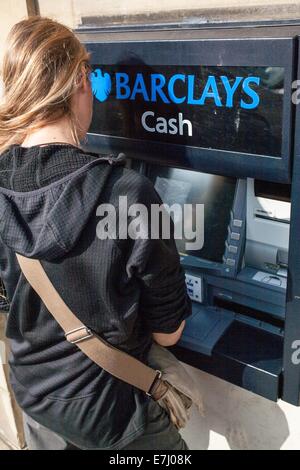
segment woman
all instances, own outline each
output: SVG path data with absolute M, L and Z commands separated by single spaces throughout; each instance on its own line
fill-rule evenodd
M 162 345 L 175 344 L 180 337 L 186 316 L 190 313 L 190 304 L 186 292 L 184 278 L 174 240 L 98 239 L 97 234 L 97 207 L 102 203 L 109 203 L 117 207 L 119 196 L 127 196 L 128 204 L 143 203 L 150 209 L 152 203 L 162 203 L 149 180 L 121 165 L 112 165 L 99 156 L 84 152 L 80 147 L 91 122 L 93 97 L 89 77 L 89 54 L 68 28 L 47 18 L 34 17 L 16 24 L 9 36 L 3 63 L 2 78 L 4 86 L 4 95 L 0 108 L 0 230 L 1 244 L 0 275 L 4 281 L 11 304 L 7 330 L 11 343 L 11 381 L 17 400 L 24 412 L 28 445 L 33 449 L 64 449 L 74 446 L 81 449 L 185 449 L 186 445 L 164 411 L 144 393 L 117 379 L 98 367 L 74 345 L 67 342 L 61 329 L 21 273 L 15 253 L 40 260 L 48 276 L 66 303 L 82 322 L 110 343 L 145 362 L 153 340 Z

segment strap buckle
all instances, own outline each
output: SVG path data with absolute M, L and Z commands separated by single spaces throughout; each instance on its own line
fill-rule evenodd
M 91 330 L 87 327 L 86 326 L 82 326 L 82 327 L 77 328 L 65 333 L 65 336 L 66 340 L 72 344 L 76 344 L 93 336 L 93 334 Z M 71 335 L 73 335 L 73 339 L 72 336 L 70 339 L 67 337 Z M 83 334 L 78 333 L 80 334 L 78 335 L 77 333 L 79 332 L 83 332 Z
M 147 395 L 150 397 L 152 397 L 152 392 L 154 388 L 155 390 L 155 386 L 158 380 L 160 380 L 162 376 L 162 372 L 160 370 L 156 370 L 156 374 L 157 373 L 155 378 L 148 392 L 146 392 L 146 396 Z

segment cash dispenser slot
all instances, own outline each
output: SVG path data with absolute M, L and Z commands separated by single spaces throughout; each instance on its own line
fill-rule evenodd
M 218 307 L 222 309 L 235 313 L 236 319 L 239 321 L 251 324 L 256 327 L 264 329 L 277 334 L 283 335 L 284 327 L 284 321 L 269 315 L 270 316 L 266 317 L 266 311 L 247 306 L 247 302 L 242 303 L 244 304 L 218 298 L 214 298 L 214 304 Z
M 208 293 L 210 303 L 215 304 L 217 299 L 243 305 L 243 306 L 264 312 L 265 320 L 269 321 L 270 316 L 284 321 L 285 316 L 285 300 L 286 290 L 270 285 L 264 286 L 264 283 L 258 282 L 232 282 L 232 280 L 224 280 L 215 278 L 213 279 L 209 279 L 210 283 L 208 287 Z M 267 272 L 265 276 L 269 276 Z

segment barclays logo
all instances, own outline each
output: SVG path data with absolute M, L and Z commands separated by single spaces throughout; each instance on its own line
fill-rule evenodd
M 103 73 L 101 69 L 95 69 L 90 75 L 91 84 L 93 93 L 96 98 L 101 102 L 103 102 L 107 100 L 111 92 L 112 84 L 110 76 L 108 73 Z
M 234 108 L 235 97 L 238 97 L 240 107 L 247 110 L 255 109 L 259 106 L 260 98 L 257 88 L 260 84 L 260 77 L 254 76 L 237 76 L 233 78 L 222 74 L 220 77 L 213 75 L 208 75 L 206 79 L 200 83 L 195 75 L 189 74 L 175 74 L 170 77 L 166 77 L 160 73 L 152 73 L 146 76 L 142 73 L 137 73 L 133 76 L 123 72 L 114 72 L 114 97 L 118 100 L 129 100 L 134 101 L 138 96 L 145 102 L 150 102 L 154 103 L 159 101 L 168 104 L 172 103 L 179 104 L 185 103 L 188 105 L 205 106 L 208 102 L 214 102 L 216 107 L 221 107 Z M 90 75 L 91 82 L 93 93 L 98 101 L 103 102 L 107 100 L 112 90 L 112 80 L 110 75 L 97 67 Z M 180 83 L 184 91 L 179 92 L 177 84 Z M 246 102 L 243 97 L 247 98 Z
M 161 73 L 140 73 L 131 74 L 124 72 L 114 72 L 112 75 L 97 67 L 90 75 L 90 78 L 93 94 L 98 101 L 104 103 L 111 94 L 114 99 L 123 101 L 140 99 L 146 103 L 154 103 L 161 102 L 166 105 L 173 104 L 179 105 L 184 103 L 190 106 L 204 106 L 208 103 L 214 103 L 217 108 L 223 107 L 230 108 L 238 106 L 248 111 L 257 108 L 260 102 L 259 89 L 260 77 L 254 76 L 243 76 L 209 75 L 200 81 L 196 75 L 176 73 L 171 76 L 166 76 Z M 141 125 L 144 131 L 151 133 L 193 136 L 193 122 L 185 118 L 182 111 L 171 117 L 158 115 L 152 110 L 145 110 L 141 116 Z

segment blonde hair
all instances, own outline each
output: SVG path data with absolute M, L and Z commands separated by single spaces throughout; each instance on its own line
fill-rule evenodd
M 78 124 L 71 108 L 71 98 L 82 77 L 83 66 L 87 74 L 89 70 L 89 55 L 84 47 L 69 28 L 51 19 L 36 16 L 19 22 L 12 29 L 8 37 L 2 65 L 3 96 L 0 105 L 0 154 L 12 144 L 21 144 L 28 133 L 54 122 L 66 116 L 70 119 L 72 135 L 75 142 L 79 144 L 78 129 Z

